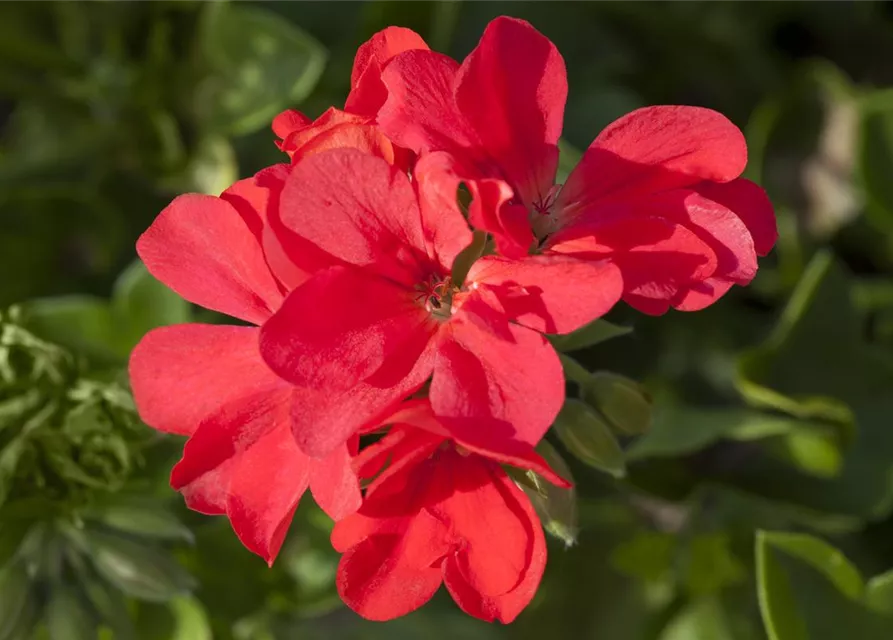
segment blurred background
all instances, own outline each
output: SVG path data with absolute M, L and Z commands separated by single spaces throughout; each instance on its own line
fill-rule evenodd
M 306 2 L 185 2 L 0 2 L 0 402 L 0 640 L 108 638 L 160 640 L 319 638 L 587 638 L 613 640 L 882 640 L 893 638 L 893 174 L 893 3 L 887 2 Z M 128 352 L 145 331 L 160 324 L 216 319 L 196 311 L 151 279 L 135 260 L 134 240 L 176 194 L 190 190 L 216 194 L 231 183 L 283 158 L 273 144 L 270 121 L 280 110 L 293 106 L 313 117 L 345 101 L 355 48 L 384 26 L 401 25 L 418 30 L 432 47 L 461 60 L 475 45 L 487 21 L 501 13 L 527 19 L 556 43 L 567 63 L 570 84 L 561 167 L 566 171 L 604 125 L 636 107 L 653 104 L 693 104 L 719 109 L 746 132 L 750 157 L 747 176 L 765 186 L 776 206 L 781 237 L 750 288 L 737 288 L 705 312 L 649 318 L 620 307 L 592 332 L 558 345 L 590 372 L 576 370 L 575 388 L 606 427 L 604 442 L 585 456 L 555 439 L 552 455 L 564 457 L 576 481 L 576 495 L 552 493 L 537 500 L 550 536 L 550 558 L 543 583 L 533 604 L 510 626 L 488 625 L 463 615 L 443 591 L 420 611 L 388 624 L 366 623 L 340 604 L 333 584 L 337 559 L 328 542 L 329 523 L 308 498 L 302 504 L 283 552 L 272 569 L 241 547 L 225 520 L 189 513 L 166 482 L 183 442 L 146 429 L 134 414 L 124 371 Z M 638 387 L 613 373 L 641 382 L 654 403 L 652 410 Z

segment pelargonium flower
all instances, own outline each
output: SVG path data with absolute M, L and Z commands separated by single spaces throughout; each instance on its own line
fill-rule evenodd
M 527 496 L 520 490 L 501 467 L 501 463 L 533 470 L 559 486 L 569 486 L 529 446 L 518 448 L 512 456 L 450 439 L 425 401 L 412 401 L 386 421 L 395 424 L 384 438 L 364 450 L 355 460 L 360 477 L 376 477 L 367 489 L 364 504 L 358 512 L 336 523 L 332 536 L 333 546 L 344 554 L 338 568 L 337 587 L 344 602 L 363 617 L 374 620 L 387 620 L 409 613 L 426 603 L 443 583 L 464 612 L 487 621 L 511 622 L 533 598 L 544 570 L 547 552 L 541 524 Z M 386 470 L 380 469 L 390 459 Z
M 562 188 L 555 181 L 567 85 L 564 61 L 554 45 L 525 21 L 502 17 L 489 23 L 478 45 L 462 64 L 420 45 L 393 56 L 383 67 L 379 78 L 389 94 L 377 114 L 377 125 L 394 143 L 421 154 L 448 154 L 440 163 L 452 166 L 449 181 L 464 180 L 477 200 L 483 190 L 491 194 L 468 218 L 473 225 L 494 235 L 500 254 L 516 259 L 531 253 L 560 253 L 584 259 L 611 260 L 624 272 L 624 300 L 645 313 L 659 314 L 671 307 L 692 311 L 711 304 L 735 284 L 747 284 L 756 274 L 758 255 L 767 255 L 778 236 L 772 207 L 761 188 L 740 176 L 746 164 L 746 144 L 740 131 L 721 114 L 704 108 L 677 106 L 643 108 L 618 119 L 596 138 Z
M 189 507 L 202 513 L 227 516 L 244 545 L 270 562 L 276 557 L 301 496 L 308 486 L 319 505 L 335 520 L 356 510 L 362 501 L 357 479 L 351 468 L 351 454 L 356 452 L 356 440 L 343 442 L 322 459 L 310 458 L 299 449 L 291 433 L 291 415 L 316 398 L 312 391 L 298 389 L 276 376 L 263 361 L 258 350 L 259 327 L 188 324 L 158 328 L 147 334 L 132 352 L 128 367 L 135 400 L 143 421 L 161 431 L 189 436 L 182 459 L 173 470 L 170 484 L 183 494 Z M 152 274 L 189 301 L 256 325 L 262 325 L 281 304 L 287 290 L 307 280 L 307 271 L 289 260 L 281 242 L 271 234 L 267 209 L 287 168 L 275 167 L 254 178 L 236 183 L 219 197 L 190 194 L 176 198 L 140 238 L 136 249 Z M 374 417 L 360 409 L 354 420 Z
M 323 456 L 342 444 L 365 423 L 354 416 L 384 413 L 430 378 L 429 396 L 435 413 L 455 437 L 472 442 L 485 436 L 508 446 L 515 441 L 536 444 L 551 424 L 564 400 L 564 378 L 559 358 L 540 331 L 568 332 L 605 313 L 619 300 L 622 284 L 618 269 L 610 262 L 583 260 L 557 254 L 477 269 L 473 278 L 452 280 L 453 261 L 471 243 L 472 233 L 455 204 L 455 190 L 441 191 L 437 163 L 421 158 L 414 168 L 412 183 L 400 168 L 355 149 L 337 149 L 311 155 L 292 167 L 278 201 L 277 221 L 295 238 L 315 248 L 330 263 L 289 294 L 260 330 L 260 353 L 271 369 L 284 379 L 317 395 L 292 411 L 292 427 L 299 446 L 310 455 Z

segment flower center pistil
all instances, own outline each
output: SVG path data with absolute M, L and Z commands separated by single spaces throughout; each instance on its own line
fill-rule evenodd
M 458 292 L 458 288 L 453 285 L 450 277 L 442 278 L 433 276 L 416 287 L 418 294 L 415 299 L 420 304 L 438 321 L 446 321 L 452 315 L 453 295 Z

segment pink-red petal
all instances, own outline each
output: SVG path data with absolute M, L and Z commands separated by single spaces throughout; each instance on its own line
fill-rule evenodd
M 567 92 L 566 70 L 563 59 L 555 46 L 527 22 L 515 18 L 499 17 L 489 23 L 478 45 L 464 61 L 457 75 L 455 86 L 455 99 L 459 110 L 473 129 L 488 157 L 496 161 L 504 177 L 519 191 L 528 205 L 544 196 L 552 186 L 557 166 L 556 145 L 561 133 Z
M 351 75 L 351 91 L 345 103 L 345 110 L 359 114 L 374 116 L 387 98 L 387 90 L 381 80 L 382 69 L 393 57 L 407 50 L 427 50 L 428 46 L 420 35 L 407 28 L 391 26 L 375 34 L 369 40 L 359 47 L 355 58 Z
M 320 272 L 290 294 L 279 310 L 262 328 L 260 336 L 260 353 L 274 372 L 295 385 L 334 392 L 348 389 L 371 376 L 388 361 L 406 361 L 407 369 L 412 367 L 427 342 L 412 339 L 419 334 L 431 336 L 435 323 L 426 311 L 414 301 L 412 293 L 377 276 L 352 267 L 338 266 Z
M 282 299 L 282 294 L 266 263 L 262 249 L 252 231 L 232 205 L 219 198 L 188 193 L 177 198 L 163 210 L 137 242 L 137 251 L 151 273 L 184 298 L 198 305 L 260 325 L 278 306 Z
M 282 382 L 261 359 L 258 346 L 259 328 L 218 325 L 188 324 L 157 328 L 146 334 L 131 354 L 129 365 L 130 382 L 136 404 L 143 421 L 157 430 L 185 435 L 193 434 L 200 422 L 220 407 L 245 398 L 281 388 Z
M 354 149 L 342 148 L 311 155 L 295 166 L 286 181 L 280 204 L 280 219 L 287 228 L 324 251 L 347 263 L 362 267 L 412 288 L 435 269 L 426 253 L 426 244 L 416 195 L 405 174 L 381 159 Z
M 440 420 L 455 438 L 475 442 L 475 433 L 485 426 L 495 439 L 503 438 L 535 445 L 553 422 L 564 400 L 564 378 L 560 361 L 550 344 L 537 332 L 509 322 L 502 311 L 493 306 L 494 300 L 483 301 L 479 291 L 468 296 L 446 326 L 444 335 L 438 349 L 430 391 L 431 403 Z
M 453 152 L 458 156 L 476 158 L 475 149 L 479 149 L 479 143 L 472 129 L 458 110 L 454 97 L 454 83 L 459 65 L 449 57 L 432 51 L 410 50 L 395 56 L 382 71 L 381 78 L 388 91 L 388 97 L 378 114 L 377 122 L 387 136 L 395 143 L 419 153 L 442 150 Z
M 754 248 L 759 256 L 765 256 L 773 249 L 778 236 L 777 223 L 772 203 L 762 188 L 749 180 L 740 178 L 727 183 L 704 182 L 695 186 L 694 190 L 704 197 L 734 212 L 745 224 L 753 239 Z
M 635 110 L 612 123 L 596 138 L 568 179 L 559 197 L 559 206 L 565 218 L 572 218 L 599 202 L 619 200 L 697 184 L 702 181 L 728 182 L 738 177 L 744 169 L 747 161 L 746 143 L 740 130 L 722 114 L 706 108 L 685 106 L 656 106 Z
M 623 291 L 622 275 L 616 264 L 606 260 L 600 261 L 585 260 L 551 253 L 512 260 L 496 256 L 485 256 L 473 265 L 467 280 L 472 287 L 485 286 L 493 290 L 510 318 L 525 326 L 538 331 L 553 334 L 569 333 L 605 314 L 619 301 Z

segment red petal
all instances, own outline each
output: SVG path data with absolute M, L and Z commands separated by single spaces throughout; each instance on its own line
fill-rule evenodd
M 506 177 L 522 194 L 528 204 L 546 194 L 553 185 L 557 164 L 555 146 L 561 134 L 567 91 L 566 71 L 563 59 L 554 45 L 527 22 L 513 18 L 499 17 L 489 23 L 478 45 L 464 61 L 456 80 L 456 102 L 460 111 L 473 128 L 488 156 L 496 160 Z
M 176 490 L 185 487 L 205 474 L 213 471 L 228 461 L 240 455 L 272 430 L 288 425 L 288 418 L 291 399 L 291 389 L 284 383 L 280 383 L 279 389 L 260 391 L 251 396 L 238 399 L 221 406 L 218 410 L 203 420 L 199 427 L 186 443 L 183 457 L 172 470 L 171 484 Z
M 338 592 L 344 602 L 354 611 L 368 620 L 385 621 L 405 615 L 425 604 L 436 592 L 442 581 L 441 568 L 433 563 L 447 551 L 444 525 L 426 512 L 422 510 L 408 525 L 403 534 L 376 535 L 368 538 L 345 553 L 339 564 L 337 580 Z
M 400 366 L 385 366 L 367 380 L 341 393 L 336 393 L 323 389 L 295 389 L 299 396 L 294 403 L 292 415 L 292 427 L 294 436 L 300 448 L 312 457 L 323 457 L 364 427 L 370 424 L 380 424 L 382 418 L 393 412 L 402 400 L 419 389 L 430 376 L 433 366 L 434 341 L 422 353 L 409 371 L 403 369 L 404 362 L 399 362 Z M 415 337 L 427 340 L 427 336 L 421 335 Z
M 307 487 L 311 469 L 311 460 L 299 451 L 288 429 L 282 421 L 287 419 L 287 415 L 280 415 L 277 427 L 261 437 L 251 446 L 239 455 L 230 479 L 226 512 L 239 538 L 248 549 L 262 557 L 271 565 L 276 558 L 287 533 L 299 501 Z
M 577 223 L 550 238 L 550 251 L 572 255 L 580 259 L 601 260 L 608 258 L 618 266 L 623 277 L 625 301 L 644 313 L 656 315 L 666 312 L 680 291 L 686 290 L 718 272 L 717 251 L 722 251 L 724 266 L 737 266 L 733 254 L 700 228 L 691 229 L 666 218 L 644 215 L 613 215 L 607 212 L 604 222 L 594 222 L 590 225 Z
M 231 402 L 206 419 L 186 444 L 182 460 L 174 467 L 171 477 L 171 485 L 182 492 L 189 507 L 207 513 L 221 513 L 225 510 L 237 534 L 247 548 L 272 562 L 279 550 L 300 497 L 306 489 L 310 471 L 310 460 L 298 450 L 287 427 L 291 392 L 287 385 L 281 385 L 278 391 L 260 392 L 251 397 Z
M 156 328 L 146 334 L 130 355 L 129 374 L 135 401 L 144 422 L 159 430 L 185 435 L 193 433 L 201 421 L 221 406 L 282 386 L 282 381 L 272 373 L 260 357 L 257 327 L 189 324 Z
M 186 299 L 201 306 L 257 324 L 262 323 L 279 305 L 282 295 L 267 265 L 260 245 L 237 211 L 227 202 L 217 197 L 189 194 L 177 198 L 163 211 L 137 241 L 137 251 L 152 274 Z
M 721 297 L 732 287 L 734 283 L 716 278 L 709 278 L 701 282 L 696 283 L 689 289 L 682 291 L 672 302 L 672 306 L 681 311 L 699 311 L 709 306 Z
M 447 497 L 427 507 L 436 518 L 449 524 L 451 536 L 462 541 L 454 556 L 447 559 L 447 565 L 453 564 L 475 592 L 491 596 L 496 596 L 507 592 L 519 583 L 529 559 L 529 540 L 516 506 L 507 502 L 494 478 L 506 475 L 498 466 L 481 457 L 461 455 L 452 448 L 435 453 L 437 471 L 431 481 L 432 486 L 449 487 Z
M 494 291 L 510 318 L 529 328 L 546 333 L 568 333 L 607 313 L 620 299 L 623 292 L 623 280 L 619 269 L 609 261 L 591 261 L 553 254 L 530 256 L 517 261 L 495 256 L 485 256 L 473 265 L 468 278 L 471 287 L 486 286 Z
M 358 114 L 375 115 L 387 97 L 387 90 L 381 80 L 381 72 L 386 63 L 398 54 L 408 50 L 420 49 L 427 50 L 428 46 L 419 34 L 407 28 L 392 26 L 377 33 L 369 40 L 359 47 L 355 58 L 351 76 L 351 91 L 345 104 L 345 110 Z
M 452 156 L 444 152 L 434 152 L 422 156 L 414 166 L 413 177 L 421 212 L 423 230 L 428 248 L 428 254 L 435 257 L 445 268 L 450 269 L 456 256 L 472 242 L 472 233 L 458 205 L 458 189 L 462 179 L 456 169 L 456 161 Z
M 458 563 L 449 558 L 444 564 L 444 582 L 453 598 L 463 611 L 470 615 L 486 621 L 498 620 L 506 624 L 512 622 L 534 597 L 546 565 L 547 553 L 546 544 L 540 523 L 527 498 L 505 475 L 497 470 L 493 482 L 499 487 L 505 502 L 506 508 L 510 508 L 523 529 L 519 529 L 517 525 L 512 528 L 516 536 L 525 536 L 528 542 L 528 553 L 525 568 L 520 582 L 509 592 L 496 596 L 487 596 L 482 594 L 467 580 Z
M 336 448 L 326 459 L 311 459 L 311 466 L 310 487 L 315 501 L 330 518 L 337 521 L 355 512 L 363 502 L 357 477 L 352 468 L 352 459 L 347 446 Z M 292 443 L 296 444 L 289 430 L 288 436 Z
M 426 245 L 416 196 L 405 174 L 380 159 L 353 149 L 334 149 L 308 157 L 294 167 L 283 190 L 280 208 L 280 217 L 285 226 L 326 252 L 348 263 L 368 268 L 377 273 L 412 287 L 428 277 L 436 269 L 426 253 Z
M 541 334 L 521 326 L 509 323 L 504 315 L 489 302 L 485 303 L 478 291 L 463 301 L 460 308 L 445 326 L 445 334 L 438 350 L 429 396 L 435 412 L 454 438 L 474 442 L 476 433 L 486 424 L 494 439 L 516 440 L 535 445 L 553 422 L 565 398 L 564 378 L 560 361 L 551 346 Z
M 275 135 L 283 140 L 290 134 L 297 130 L 307 126 L 311 123 L 311 119 L 299 111 L 292 109 L 287 109 L 276 116 L 272 122 L 272 129 Z
M 693 189 L 706 198 L 723 206 L 735 213 L 744 223 L 752 236 L 755 249 L 758 255 L 765 256 L 771 251 L 778 237 L 777 224 L 773 206 L 763 189 L 747 179 L 740 178 L 727 183 L 717 183 L 705 182 L 698 185 Z
M 263 358 L 278 375 L 296 385 L 329 392 L 345 390 L 368 378 L 390 360 L 404 362 L 407 370 L 412 367 L 427 342 L 415 339 L 419 335 L 432 336 L 437 324 L 427 312 L 414 301 L 412 293 L 384 279 L 352 267 L 333 267 L 319 273 L 289 295 L 279 310 L 262 328 L 260 336 L 260 351 Z
M 534 242 L 534 237 L 529 220 L 529 212 L 525 206 L 513 202 L 515 193 L 506 182 L 496 179 L 469 180 L 467 184 L 473 199 L 469 208 L 469 221 L 474 227 L 493 234 L 499 253 L 509 258 L 520 258 L 527 255 Z
M 410 429 L 394 427 L 385 438 L 364 450 L 360 457 L 366 457 L 363 463 L 366 468 L 360 475 L 364 477 L 371 477 L 375 473 L 398 446 L 408 446 L 402 443 L 418 436 L 419 431 L 427 432 L 432 442 L 437 443 L 451 436 L 434 413 L 429 400 L 423 398 L 403 402 L 395 413 L 382 421 L 383 424 L 408 425 Z M 557 486 L 570 487 L 570 483 L 559 476 L 535 450 L 531 445 L 525 443 L 492 436 L 487 430 L 486 424 L 482 424 L 480 429 L 473 434 L 473 440 L 469 440 L 467 433 L 465 439 L 456 439 L 455 443 L 472 452 L 500 463 L 535 471 Z
M 459 67 L 455 61 L 444 55 L 431 51 L 411 50 L 394 57 L 383 70 L 381 78 L 388 90 L 388 97 L 378 114 L 377 122 L 384 132 L 394 143 L 419 153 L 442 150 L 451 151 L 460 156 L 466 156 L 479 146 L 476 136 L 455 105 L 453 85 Z
M 596 138 L 568 179 L 559 197 L 559 207 L 569 219 L 600 201 L 607 200 L 615 201 L 632 196 L 644 195 L 693 185 L 704 180 L 726 182 L 738 177 L 745 168 L 747 156 L 745 139 L 739 129 L 724 116 L 709 109 L 685 106 L 659 106 L 638 109 L 612 123 Z
M 329 266 L 328 261 L 321 261 L 317 264 L 312 264 L 309 260 L 311 253 L 302 251 L 302 260 L 297 263 L 291 259 L 273 229 L 277 221 L 275 210 L 278 206 L 280 195 L 290 168 L 286 163 L 268 167 L 251 178 L 239 181 L 222 193 L 220 197 L 230 203 L 246 222 L 263 248 L 267 263 L 273 273 L 286 290 L 291 290 L 306 281 L 311 273 L 319 268 Z

